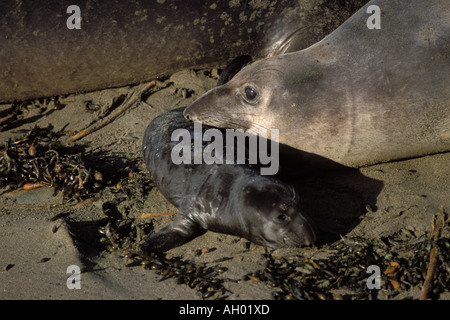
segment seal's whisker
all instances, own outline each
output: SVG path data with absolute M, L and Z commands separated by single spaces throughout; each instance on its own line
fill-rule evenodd
M 295 189 L 294 189 L 293 185 L 290 184 L 289 186 L 289 190 L 291 193 L 293 203 L 294 202 L 298 201 L 299 200 L 299 196 Z
M 249 115 L 253 116 L 254 114 L 255 113 L 247 112 L 232 112 L 234 113 L 228 112 L 220 112 L 220 111 L 215 114 L 217 114 L 225 116 L 242 115 Z
M 270 75 L 273 75 L 273 73 L 283 74 L 283 71 L 275 66 L 269 66 L 271 67 L 266 67 L 261 70 L 258 71 L 259 74 L 264 73 L 270 73 Z

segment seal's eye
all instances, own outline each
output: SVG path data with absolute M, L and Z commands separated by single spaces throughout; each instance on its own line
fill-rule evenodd
M 279 223 L 283 223 L 290 220 L 289 216 L 283 213 L 282 213 L 278 215 L 275 220 Z
M 246 100 L 250 102 L 255 100 L 256 99 L 258 95 L 257 91 L 253 88 L 249 86 L 246 86 L 244 90 Z

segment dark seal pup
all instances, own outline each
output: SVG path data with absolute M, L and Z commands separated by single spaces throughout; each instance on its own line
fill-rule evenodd
M 183 118 L 183 107 L 160 115 L 152 121 L 146 130 L 143 142 L 143 153 L 145 162 L 155 184 L 164 196 L 178 208 L 179 212 L 171 224 L 149 237 L 145 244 L 139 249 L 143 252 L 159 252 L 168 250 L 186 243 L 207 230 L 243 237 L 257 244 L 274 248 L 303 246 L 313 244 L 317 238 L 311 221 L 299 212 L 299 199 L 292 187 L 272 177 L 259 175 L 259 171 L 244 165 L 226 164 L 173 164 L 171 156 L 173 147 L 180 142 L 171 140 L 172 131 L 182 128 L 187 129 L 193 138 L 193 123 Z M 204 126 L 203 131 L 210 127 Z
M 287 147 L 304 152 L 312 158 L 319 156 L 349 167 L 359 167 L 387 161 L 411 158 L 450 150 L 450 2 L 446 0 L 423 1 L 419 0 L 403 0 L 391 1 L 381 0 L 370 2 L 327 37 L 306 49 L 260 60 L 242 69 L 229 82 L 206 93 L 185 110 L 185 116 L 194 121 L 221 128 L 248 129 L 256 131 L 260 128 L 279 129 L 279 142 Z M 381 29 L 369 29 L 366 22 L 372 15 L 366 11 L 373 5 L 379 6 Z

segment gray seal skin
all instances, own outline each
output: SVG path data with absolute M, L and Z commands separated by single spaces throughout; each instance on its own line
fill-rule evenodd
M 287 0 L 270 1 L 156 0 L 130 0 L 116 1 L 82 0 L 73 1 L 59 0 L 37 1 L 16 0 L 12 1 L 0 1 L 0 102 L 45 97 L 135 84 L 172 74 L 185 68 L 200 68 L 221 67 L 238 55 L 249 55 L 256 59 L 299 50 L 319 41 L 364 4 L 365 0 L 338 1 L 307 0 L 303 1 Z M 67 22 L 74 12 L 66 13 L 69 5 L 77 5 L 80 9 L 81 20 L 80 29 L 68 29 Z
M 345 166 L 357 167 L 395 160 L 416 157 L 450 150 L 450 2 L 446 0 L 423 1 L 419 0 L 399 0 L 395 1 L 371 1 L 323 40 L 303 50 L 257 61 L 241 70 L 231 81 L 206 93 L 185 110 L 184 117 L 220 128 L 236 128 L 256 130 L 260 128 L 279 128 L 280 144 L 313 155 L 325 158 Z M 372 14 L 366 12 L 368 5 L 378 5 L 381 11 L 381 29 L 368 29 L 366 21 Z
M 171 157 L 172 148 L 180 142 L 171 142 L 171 134 L 176 129 L 185 128 L 193 134 L 193 123 L 183 118 L 184 107 L 164 113 L 154 119 L 146 130 L 143 142 L 143 153 L 145 162 L 155 184 L 163 195 L 179 209 L 178 213 L 172 223 L 149 237 L 139 250 L 143 252 L 162 252 L 181 245 L 206 232 L 206 230 L 243 237 L 257 244 L 274 248 L 310 245 L 316 241 L 315 227 L 311 221 L 298 211 L 299 199 L 293 188 L 275 178 L 259 175 L 259 171 L 244 165 L 224 164 L 220 165 L 192 164 L 173 164 Z M 209 129 L 205 125 L 203 130 Z

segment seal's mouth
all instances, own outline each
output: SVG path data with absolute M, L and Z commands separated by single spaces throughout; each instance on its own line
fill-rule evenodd
M 258 240 L 253 239 L 254 242 L 264 246 L 270 247 L 275 249 L 284 248 L 295 248 L 309 246 L 313 245 L 317 241 L 318 237 L 315 228 L 306 221 L 303 225 L 294 232 L 286 229 L 284 230 L 278 235 L 276 240 L 270 240 L 262 236 L 260 236 Z
M 284 238 L 284 243 L 289 247 L 310 246 L 314 244 L 316 242 L 317 238 L 316 233 L 313 227 L 308 224 L 306 224 L 303 229 L 300 237 L 295 237 L 295 239 L 291 239 L 293 238 L 288 236 Z
M 272 247 L 276 248 L 287 247 L 295 247 L 310 246 L 314 244 L 318 240 L 318 236 L 317 231 L 313 222 L 306 218 L 302 216 L 300 223 L 295 225 L 295 231 L 289 230 L 284 230 L 280 236 L 281 241 Z
M 236 115 L 231 113 L 225 113 L 218 110 L 213 114 L 209 113 L 208 114 L 204 113 L 201 115 L 194 110 L 196 109 L 191 107 L 191 106 L 186 108 L 183 112 L 183 116 L 188 120 L 196 122 L 200 122 L 205 125 L 218 128 L 227 129 L 239 129 L 246 130 L 250 129 L 254 127 L 261 127 L 246 119 L 245 114 L 240 115 L 243 117 L 236 117 Z

